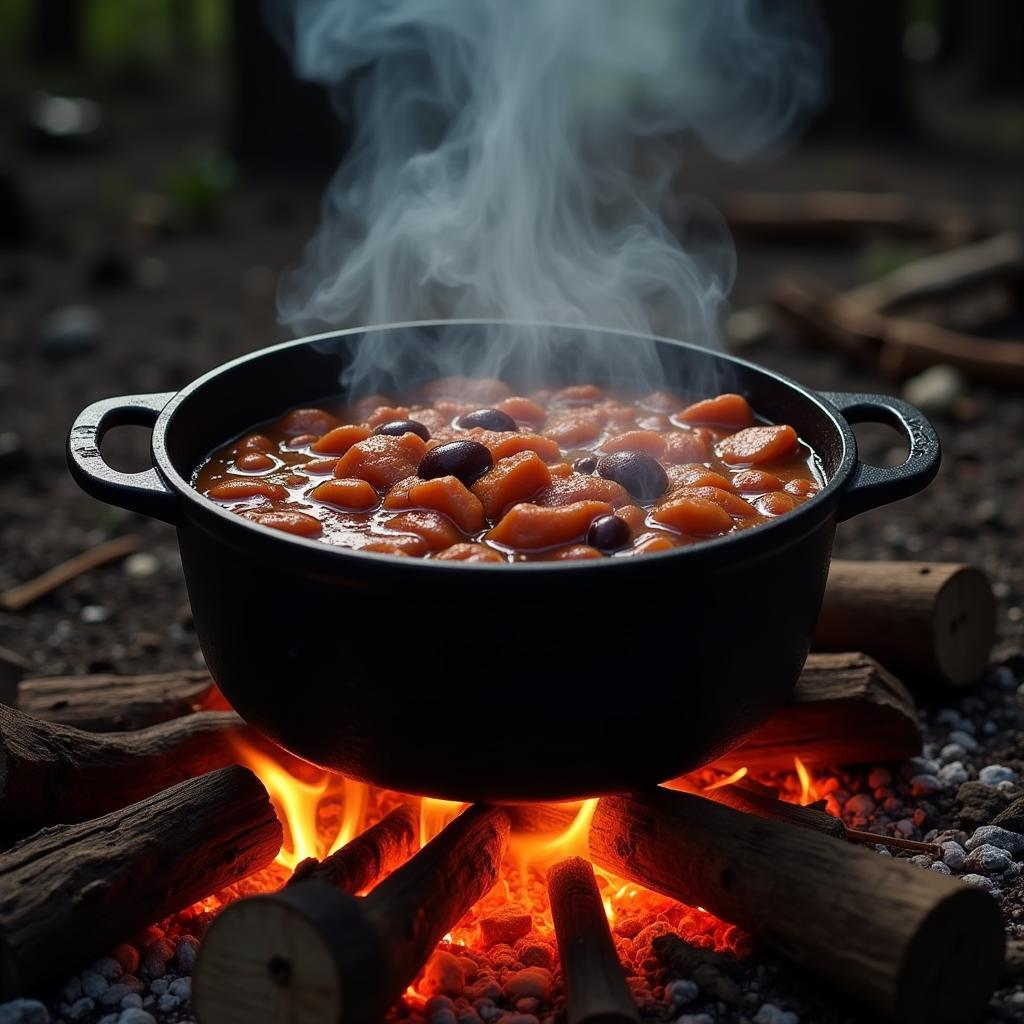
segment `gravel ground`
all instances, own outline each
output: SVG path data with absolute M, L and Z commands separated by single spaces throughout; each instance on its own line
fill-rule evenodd
M 279 270 L 295 259 L 318 214 L 316 186 L 244 183 L 231 194 L 214 226 L 153 225 L 161 209 L 146 197 L 160 189 L 168 168 L 184 151 L 214 143 L 217 125 L 203 108 L 167 102 L 153 116 L 154 103 L 111 110 L 114 144 L 93 154 L 58 160 L 10 149 L 39 225 L 30 248 L 0 251 L 0 467 L 1 590 L 7 588 L 107 537 L 131 531 L 140 537 L 140 555 L 82 577 L 21 613 L 0 613 L 0 644 L 28 659 L 36 674 L 170 670 L 200 664 L 172 529 L 92 501 L 71 482 L 64 467 L 63 442 L 70 420 L 87 402 L 112 395 L 176 389 L 215 364 L 283 337 L 274 315 L 273 288 Z M 1013 935 L 1020 936 L 1024 913 L 1016 840 L 977 830 L 1021 793 L 1024 637 L 1024 405 L 1019 394 L 966 385 L 957 402 L 935 415 L 946 453 L 940 477 L 924 495 L 844 523 L 837 538 L 837 555 L 866 558 L 927 558 L 975 562 L 990 574 L 999 600 L 998 647 L 987 681 L 968 695 L 919 690 L 928 744 L 923 761 L 889 768 L 890 782 L 868 769 L 836 777 L 834 800 L 849 820 L 923 837 L 941 832 L 945 868 L 997 893 Z M 868 187 L 1010 204 L 1019 220 L 1022 186 L 1013 169 L 988 160 L 938 154 L 809 149 L 783 162 L 738 170 L 717 168 L 695 157 L 687 187 L 714 196 L 731 187 Z M 150 933 L 77 976 L 49 1002 L 58 1019 L 127 1024 L 187 1020 L 190 927 L 177 920 L 166 934 Z M 868 1021 L 847 999 L 767 954 L 757 953 L 736 969 L 746 1001 L 731 1008 L 641 965 L 650 958 L 643 952 L 632 961 L 651 998 L 644 1016 L 696 1024 L 717 1021 L 793 1024 L 794 1018 L 827 1022 Z M 735 301 L 738 308 L 762 300 L 767 279 L 782 268 L 804 267 L 840 285 L 860 280 L 866 263 L 863 249 L 742 246 Z M 775 337 L 742 353 L 815 387 L 892 392 L 895 386 L 840 358 Z M 145 462 L 145 433 L 126 429 L 110 435 L 109 458 L 125 469 Z M 1021 1019 L 1024 993 L 1018 980 L 999 992 L 987 1020 Z M 864 430 L 864 456 L 883 461 L 895 459 L 893 434 Z M 0 1006 L 0 1024 L 45 1020 L 36 1010 Z M 470 1004 L 432 1006 L 431 1024 L 451 1019 Z M 525 1024 L 548 1019 L 543 1000 L 536 1013 L 505 1018 Z M 70 307 L 80 311 L 55 324 L 50 315 Z M 501 1019 L 465 1011 L 458 1021 Z

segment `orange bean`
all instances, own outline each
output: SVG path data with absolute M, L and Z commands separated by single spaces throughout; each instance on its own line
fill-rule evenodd
M 712 501 L 734 518 L 756 518 L 758 513 L 756 508 L 734 493 L 714 486 L 694 486 L 680 489 L 673 494 L 672 498 L 688 496 L 695 496 Z
M 597 476 L 575 473 L 568 476 L 554 478 L 549 485 L 536 496 L 535 503 L 547 507 L 561 507 L 585 500 L 594 500 L 608 503 L 616 508 L 630 503 L 631 499 L 627 490 L 620 483 Z
M 434 559 L 441 560 L 476 562 L 487 562 L 502 563 L 507 560 L 498 552 L 482 544 L 474 543 L 458 543 L 437 553 Z
M 743 396 L 732 393 L 725 393 L 713 398 L 703 400 L 688 406 L 677 414 L 676 418 L 682 422 L 736 428 L 750 427 L 753 423 L 753 414 L 748 402 Z
M 457 477 L 448 475 L 417 483 L 409 490 L 409 497 L 412 505 L 435 510 L 445 515 L 466 533 L 472 534 L 482 530 L 485 525 L 484 507 L 478 497 L 466 487 Z
M 410 497 L 410 490 L 422 482 L 418 476 L 414 475 L 403 478 L 393 484 L 384 497 L 383 508 L 391 510 L 396 510 L 410 508 L 413 503 Z
M 551 553 L 548 557 L 552 560 L 585 560 L 600 559 L 605 557 L 600 551 L 589 545 L 583 544 L 577 544 L 559 549 Z
M 760 496 L 754 500 L 753 504 L 763 516 L 776 517 L 791 511 L 797 507 L 798 501 L 794 496 L 783 491 L 772 491 Z
M 483 432 L 481 442 L 489 448 L 496 463 L 501 460 L 525 451 L 532 451 L 539 455 L 545 462 L 553 462 L 561 459 L 561 450 L 557 442 L 545 436 L 532 433 L 515 433 Z
M 811 480 L 802 478 L 788 481 L 783 488 L 788 493 L 800 497 L 808 497 L 816 493 L 819 489 L 818 484 Z
M 283 436 L 290 439 L 300 435 L 311 434 L 318 436 L 322 435 L 339 424 L 336 418 L 322 409 L 314 408 L 301 408 L 290 411 L 281 421 L 279 427 Z
M 688 431 L 678 430 L 665 433 L 664 438 L 666 446 L 665 461 L 673 464 L 703 462 L 709 458 L 710 450 L 709 435 L 702 429 Z
M 783 488 L 781 480 L 773 474 L 762 470 L 744 470 L 734 475 L 732 481 L 734 488 L 743 494 L 758 494 Z
M 377 492 L 366 480 L 355 478 L 335 478 L 323 482 L 312 490 L 311 495 L 315 500 L 347 510 L 364 511 L 374 508 L 379 504 L 379 498 Z
M 601 452 L 611 453 L 623 451 L 632 451 L 645 453 L 660 461 L 665 458 L 667 447 L 665 438 L 659 433 L 649 430 L 632 430 L 612 437 L 603 442 L 600 447 Z
M 501 459 L 472 486 L 472 492 L 480 501 L 488 519 L 497 520 L 513 504 L 531 498 L 552 482 L 551 473 L 538 454 L 530 449 Z
M 311 515 L 293 510 L 277 510 L 263 511 L 253 510 L 242 514 L 246 517 L 262 525 L 285 532 L 308 537 L 319 535 L 322 530 L 321 522 Z
M 314 452 L 339 456 L 345 454 L 352 445 L 369 437 L 373 431 L 361 425 L 348 424 L 336 427 L 325 434 L 311 446 Z
M 338 461 L 335 473 L 337 477 L 358 477 L 365 480 L 379 490 L 385 490 L 402 478 L 413 475 L 426 450 L 426 445 L 420 437 L 412 433 L 407 433 L 400 436 L 384 435 L 374 435 L 353 445 Z
M 658 522 L 676 529 L 685 534 L 708 536 L 724 533 L 731 529 L 733 524 L 731 516 L 717 503 L 701 496 L 684 494 L 673 498 L 653 511 L 652 517 Z
M 612 513 L 612 506 L 606 502 L 596 501 L 580 501 L 568 506 L 553 508 L 523 502 L 514 506 L 488 534 L 488 539 L 513 549 L 524 550 L 534 550 L 552 547 L 582 539 L 594 518 Z
M 255 433 L 246 436 L 238 443 L 237 448 L 238 452 L 255 451 L 271 452 L 275 451 L 275 445 L 270 439 L 261 434 Z
M 208 497 L 222 501 L 233 501 L 253 497 L 260 496 L 275 500 L 282 500 L 288 497 L 288 490 L 280 485 L 258 478 L 236 478 L 219 482 L 210 487 L 206 493 Z
M 494 407 L 506 413 L 518 422 L 525 422 L 536 426 L 544 423 L 546 416 L 545 410 L 538 404 L 523 396 L 513 396 L 503 400 Z
M 724 490 L 733 490 L 733 484 L 728 478 L 698 463 L 693 463 L 668 467 L 666 472 L 673 487 L 708 486 L 720 488 Z
M 338 460 L 337 458 L 312 460 L 302 465 L 301 468 L 305 473 L 312 475 L 326 475 L 334 473 Z
M 411 534 L 421 539 L 432 552 L 444 549 L 464 540 L 462 533 L 447 517 L 437 512 L 428 510 L 411 510 L 397 514 L 386 522 L 387 529 L 399 533 Z
M 725 438 L 717 445 L 717 453 L 726 463 L 755 465 L 774 461 L 790 455 L 797 448 L 798 440 L 795 430 L 788 425 L 749 427 Z
M 257 472 L 270 470 L 274 468 L 277 463 L 271 456 L 262 451 L 249 451 L 237 458 L 235 464 L 237 468 L 249 472 Z

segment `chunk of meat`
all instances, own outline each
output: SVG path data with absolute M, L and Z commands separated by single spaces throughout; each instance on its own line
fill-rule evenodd
M 799 503 L 796 497 L 783 491 L 772 491 L 755 498 L 753 504 L 762 515 L 771 518 L 782 515 L 795 509 Z
M 497 551 L 482 544 L 466 542 L 461 542 L 439 552 L 435 556 L 436 560 L 479 562 L 503 563 L 507 560 Z
M 244 517 L 265 526 L 285 532 L 301 536 L 310 537 L 319 535 L 322 530 L 321 522 L 311 515 L 293 510 L 285 509 L 283 510 L 252 510 L 242 513 Z
M 521 550 L 536 550 L 558 546 L 582 539 L 593 520 L 599 516 L 611 514 L 613 508 L 608 502 L 594 501 L 580 501 L 563 507 L 552 508 L 524 502 L 514 506 L 488 534 L 488 539 L 508 547 Z
M 260 496 L 273 500 L 282 500 L 288 497 L 288 492 L 285 487 L 261 478 L 249 477 L 224 480 L 215 484 L 208 489 L 207 496 L 219 501 L 235 501 L 247 498 Z
M 412 507 L 413 503 L 410 497 L 410 490 L 423 481 L 416 474 L 403 478 L 392 485 L 385 495 L 382 508 L 390 510 L 406 509 Z
M 495 462 L 525 451 L 532 451 L 539 455 L 545 462 L 554 462 L 561 459 L 561 450 L 558 443 L 545 436 L 532 433 L 519 433 L 484 431 L 480 439 L 489 449 Z
M 552 482 L 551 473 L 538 454 L 531 450 L 526 450 L 497 461 L 493 468 L 481 477 L 472 487 L 473 494 L 480 500 L 487 518 L 493 521 L 499 519 L 506 509 L 517 502 L 532 498 Z
M 658 522 L 687 534 L 699 536 L 712 536 L 721 534 L 731 530 L 733 523 L 732 517 L 717 503 L 699 495 L 684 495 L 674 497 L 653 511 L 652 517 Z
M 328 475 L 333 474 L 336 468 L 338 459 L 334 458 L 328 458 L 326 459 L 317 459 L 309 461 L 301 466 L 302 471 L 309 475 Z
M 412 505 L 441 512 L 454 522 L 463 532 L 472 534 L 482 530 L 485 525 L 484 507 L 478 497 L 472 492 L 455 476 L 449 475 L 425 481 L 421 481 L 412 486 L 409 491 L 409 498 Z
M 553 477 L 550 484 L 535 497 L 536 504 L 549 507 L 563 507 L 580 501 L 591 500 L 606 502 L 616 508 L 629 504 L 632 500 L 627 490 L 618 482 L 600 477 L 577 473 L 572 473 L 566 477 Z
M 673 464 L 694 463 L 707 461 L 711 454 L 710 435 L 702 429 L 695 430 L 677 430 L 666 433 L 664 439 L 666 448 L 664 458 L 666 462 Z
M 341 508 L 356 511 L 367 511 L 377 506 L 379 499 L 377 492 L 371 484 L 361 478 L 335 478 L 321 483 L 311 491 L 311 495 L 315 500 Z
M 718 487 L 724 490 L 731 490 L 733 486 L 729 479 L 699 463 L 691 463 L 667 468 L 666 472 L 673 487 L 707 486 Z
M 737 429 L 751 426 L 754 422 L 753 414 L 750 405 L 743 396 L 732 393 L 726 393 L 690 405 L 677 414 L 676 418 L 681 422 L 725 427 Z
M 427 449 L 424 442 L 417 434 L 407 433 L 400 436 L 384 435 L 374 435 L 353 445 L 338 461 L 335 473 L 337 477 L 357 477 L 365 480 L 379 490 L 385 490 L 400 479 L 414 474 Z
M 448 517 L 435 511 L 415 509 L 400 513 L 389 520 L 386 525 L 387 530 L 402 534 L 411 534 L 421 539 L 430 551 L 435 552 L 464 541 L 465 537 Z
M 325 434 L 312 444 L 311 449 L 319 454 L 340 456 L 346 453 L 353 444 L 360 442 L 371 436 L 372 430 L 362 425 L 349 424 L 336 427 Z
M 642 531 L 646 523 L 646 518 L 647 514 L 646 510 L 639 506 L 630 504 L 620 507 L 616 510 L 616 515 L 630 526 L 631 533 L 634 537 Z
M 735 474 L 732 478 L 734 488 L 741 494 L 759 494 L 774 490 L 781 490 L 783 485 L 781 480 L 773 474 L 762 470 L 745 470 Z
M 734 493 L 714 486 L 694 486 L 680 489 L 673 494 L 672 499 L 690 496 L 702 498 L 712 501 L 734 518 L 741 519 L 758 518 L 758 513 L 756 508 Z
M 787 457 L 795 451 L 798 441 L 796 431 L 788 425 L 750 427 L 729 436 L 719 442 L 716 449 L 717 453 L 722 460 L 730 464 L 759 465 Z
M 663 460 L 666 454 L 667 446 L 664 436 L 654 431 L 648 430 L 632 430 L 612 437 L 604 441 L 600 447 L 601 451 L 607 453 L 626 451 L 633 451 L 647 454 L 658 460 Z
M 303 435 L 313 435 L 320 436 L 326 433 L 338 424 L 337 418 L 321 409 L 315 408 L 301 408 L 290 411 L 281 421 L 279 428 L 284 437 L 290 439 Z

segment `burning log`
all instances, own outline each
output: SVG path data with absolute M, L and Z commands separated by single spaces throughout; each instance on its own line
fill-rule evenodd
M 75 968 L 153 922 L 215 892 L 270 863 L 281 848 L 282 829 L 264 787 L 249 769 L 235 765 L 188 781 L 107 816 L 79 824 L 46 829 L 20 842 L 0 857 L 0 1000 L 36 991 L 60 972 Z
M 134 536 L 128 535 L 105 542 L 54 567 L 36 578 L 0 594 L 0 607 L 7 611 L 18 611 L 86 572 L 129 555 L 137 549 L 138 541 Z
M 1000 909 L 988 894 L 912 865 L 777 822 L 749 816 L 703 798 L 657 789 L 640 794 L 607 797 L 598 802 L 590 833 L 591 855 L 599 866 L 691 906 L 697 904 L 761 937 L 769 946 L 860 997 L 886 1017 L 911 1024 L 953 1024 L 979 1016 L 1001 975 L 1005 942 Z M 939 979 L 956 977 L 956 984 L 938 984 Z
M 417 837 L 417 817 L 410 807 L 404 805 L 390 812 L 387 816 L 322 861 L 310 857 L 297 865 L 288 885 L 309 881 L 324 882 L 344 892 L 355 895 L 369 888 L 382 877 L 409 859 L 415 850 Z
M 23 831 L 58 822 L 79 822 L 106 813 L 149 796 L 189 777 L 237 762 L 236 739 L 248 733 L 244 723 L 232 712 L 202 712 L 133 732 L 101 735 L 35 719 L 10 708 L 0 706 L 0 821 Z
M 128 676 L 100 674 L 22 679 L 16 707 L 21 711 L 36 718 L 95 732 L 110 732 L 139 729 L 186 715 L 207 705 L 216 691 L 215 685 L 206 670 Z
M 996 603 L 987 576 L 975 566 L 953 563 L 901 562 L 868 562 L 835 560 L 831 566 L 822 611 L 814 638 L 814 648 L 823 651 L 864 651 L 904 677 L 931 678 L 957 686 L 972 684 L 986 667 L 995 636 Z
M 568 1024 L 632 1024 L 640 1019 L 615 949 L 592 866 L 583 858 L 570 858 L 553 866 L 548 873 L 547 884 L 566 992 Z
M 755 192 L 733 194 L 722 206 L 723 213 L 734 233 L 745 236 L 825 241 L 829 242 L 881 233 L 902 237 L 936 238 L 947 244 L 961 244 L 977 235 L 978 227 L 971 212 L 961 205 L 945 202 L 925 202 L 904 194 L 860 192 L 814 191 L 782 193 Z
M 883 314 L 867 308 L 820 282 L 803 277 L 778 280 L 772 290 L 771 303 L 782 319 L 807 341 L 826 345 L 847 352 L 873 368 L 878 368 L 893 378 L 900 379 L 936 364 L 947 364 L 984 383 L 1012 387 L 1024 384 L 1024 340 L 992 340 L 947 329 L 931 323 Z
M 247 1024 L 254 1020 L 300 1020 L 307 1024 L 377 1024 L 419 971 L 442 936 L 496 883 L 510 828 L 509 818 L 501 809 L 477 805 L 460 814 L 417 854 L 361 899 L 320 881 L 304 881 L 273 894 L 236 901 L 214 921 L 203 944 L 193 977 L 194 1006 L 205 1024 Z
M 836 765 L 874 763 L 900 760 L 920 754 L 922 740 L 914 700 L 904 686 L 872 658 L 858 652 L 831 654 L 812 654 L 808 658 L 789 703 L 737 747 L 716 761 L 714 766 L 728 772 L 744 766 L 754 772 L 792 770 L 794 755 L 809 767 L 830 767 Z

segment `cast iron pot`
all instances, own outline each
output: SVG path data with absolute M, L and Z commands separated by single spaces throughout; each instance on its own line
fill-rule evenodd
M 829 484 L 797 510 L 751 530 L 662 554 L 591 561 L 504 565 L 430 561 L 353 551 L 263 527 L 231 513 L 190 488 L 190 475 L 209 452 L 259 423 L 338 391 L 339 370 L 367 343 L 386 351 L 415 333 L 417 342 L 443 353 L 465 321 L 373 327 L 280 344 L 222 365 L 178 392 L 113 398 L 90 405 L 73 424 L 67 445 L 71 473 L 88 494 L 176 526 L 196 629 L 209 669 L 230 702 L 252 726 L 302 758 L 355 778 L 402 791 L 463 800 L 500 801 L 572 798 L 649 785 L 698 767 L 735 745 L 785 702 L 802 668 L 821 604 L 836 522 L 919 491 L 934 478 L 941 457 L 937 437 L 921 413 L 900 400 L 878 395 L 816 393 L 764 368 L 669 339 L 639 339 L 655 349 L 669 387 L 683 394 L 739 391 L 770 421 L 791 423 L 819 455 Z M 639 337 L 588 329 L 585 349 L 578 328 L 551 325 L 550 385 L 607 380 L 614 356 Z M 107 429 L 124 424 L 152 426 L 153 469 L 134 474 L 117 473 L 105 463 L 98 447 Z M 885 470 L 860 463 L 850 422 L 887 422 L 907 436 L 907 462 Z

